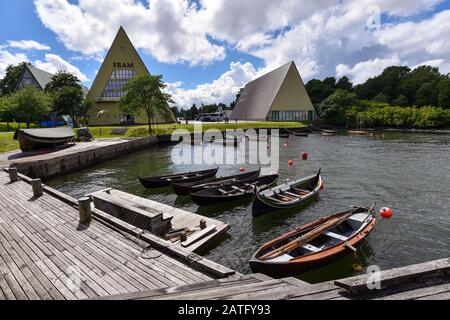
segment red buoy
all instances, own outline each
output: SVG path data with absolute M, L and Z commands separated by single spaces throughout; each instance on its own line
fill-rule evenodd
M 393 212 L 390 208 L 386 207 L 382 207 L 384 208 L 381 208 L 379 213 L 381 217 L 385 218 L 389 218 L 392 217 L 393 213 Z
M 245 172 L 246 171 L 244 167 L 241 167 L 240 170 L 240 172 Z
M 295 163 L 294 162 L 293 160 L 289 160 L 288 163 L 289 166 L 291 166 Z
M 302 152 L 302 158 L 305 162 L 308 158 L 308 153 L 306 152 Z
M 325 189 L 325 185 L 324 181 L 322 181 L 320 186 L 320 190 L 324 190 Z

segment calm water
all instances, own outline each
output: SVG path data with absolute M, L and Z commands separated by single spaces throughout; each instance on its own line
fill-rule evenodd
M 386 133 L 367 137 L 354 137 L 342 135 L 326 138 L 316 134 L 306 138 L 291 137 L 280 141 L 280 181 L 309 175 L 321 168 L 326 186 L 319 199 L 300 212 L 275 212 L 253 220 L 251 213 L 251 203 L 247 201 L 231 204 L 224 204 L 201 208 L 192 203 L 189 197 L 178 197 L 172 193 L 171 189 L 145 190 L 137 180 L 137 176 L 150 176 L 196 169 L 201 167 L 171 165 L 172 147 L 156 148 L 117 159 L 64 177 L 51 180 L 46 183 L 74 197 L 105 188 L 111 187 L 227 222 L 231 228 L 226 237 L 203 253 L 208 258 L 244 273 L 249 273 L 248 260 L 258 244 L 271 239 L 297 226 L 340 210 L 346 210 L 352 205 L 369 205 L 376 200 L 378 208 L 386 206 L 393 208 L 394 216 L 391 220 L 381 220 L 359 252 L 359 257 L 364 266 L 376 265 L 383 269 L 402 266 L 450 256 L 450 205 L 449 201 L 450 179 L 450 135 Z M 355 274 L 351 269 L 352 259 L 350 255 L 338 262 L 321 269 L 298 276 L 302 279 L 315 282 L 338 278 Z M 236 174 L 240 165 L 221 166 L 219 175 Z M 300 161 L 301 151 L 309 152 L 309 161 Z M 295 161 L 294 166 L 288 167 L 287 162 L 290 158 Z M 195 152 L 201 152 L 200 146 Z M 283 146 L 288 141 L 288 147 Z

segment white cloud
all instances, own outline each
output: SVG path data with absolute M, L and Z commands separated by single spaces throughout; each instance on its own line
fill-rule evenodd
M 256 70 L 251 63 L 248 62 L 243 64 L 239 62 L 234 62 L 230 64 L 230 69 L 223 74 L 218 79 L 211 82 L 197 85 L 194 89 L 184 89 L 181 82 L 172 83 L 168 84 L 166 91 L 172 95 L 176 105 L 184 108 L 189 107 L 194 103 L 198 105 L 202 103 L 206 104 L 213 103 L 218 103 L 222 102 L 228 104 L 234 100 L 237 93 L 241 87 L 261 74 L 262 70 Z
M 383 59 L 378 58 L 358 63 L 352 67 L 343 64 L 339 64 L 336 68 L 336 77 L 350 76 L 351 80 L 355 85 L 360 84 L 364 82 L 368 79 L 376 76 L 382 73 L 383 70 L 387 67 L 401 64 L 401 62 L 397 56 L 392 56 L 394 57 Z
M 13 48 L 25 50 L 33 50 L 48 51 L 52 49 L 49 46 L 45 45 L 33 40 L 23 40 L 19 41 L 11 40 L 12 41 L 8 41 L 8 47 Z
M 10 65 L 16 65 L 22 62 L 27 62 L 29 61 L 27 56 L 23 53 L 19 53 L 15 54 L 8 51 L 3 51 L 0 47 L 0 78 L 4 77 L 6 72 L 6 68 Z
M 45 60 L 43 61 L 38 60 L 33 63 L 34 66 L 38 68 L 53 74 L 57 73 L 59 71 L 65 71 L 74 75 L 83 82 L 89 80 L 77 67 L 73 65 L 66 61 L 58 55 L 54 54 L 45 54 Z
M 186 62 L 192 65 L 207 64 L 213 61 L 225 59 L 225 49 L 210 42 L 207 37 L 205 27 L 196 22 L 197 10 L 195 5 L 190 5 L 187 0 L 153 0 L 146 4 L 132 0 L 80 0 L 77 5 L 73 4 L 66 0 L 34 0 L 37 12 L 44 25 L 56 33 L 60 41 L 70 50 L 81 52 L 86 55 L 101 55 L 108 49 L 120 25 L 123 25 L 134 44 L 138 47 L 151 54 L 160 61 L 169 63 Z

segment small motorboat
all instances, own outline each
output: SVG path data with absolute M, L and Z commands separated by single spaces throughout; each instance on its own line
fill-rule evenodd
M 232 201 L 251 196 L 253 196 L 257 189 L 262 190 L 268 188 L 276 183 L 280 175 L 276 174 L 274 175 L 270 175 L 249 179 L 245 181 L 224 184 L 214 188 L 206 189 L 197 192 L 189 193 L 193 202 L 200 206 L 205 206 L 220 202 Z
M 355 247 L 363 241 L 367 237 L 374 227 L 376 223 L 373 206 L 371 208 L 361 207 L 356 207 L 351 210 L 340 212 L 330 216 L 322 218 L 293 230 L 277 238 L 262 245 L 253 255 L 249 262 L 252 272 L 265 274 L 274 277 L 283 277 L 297 275 L 315 268 L 321 267 L 336 260 L 340 257 L 351 251 L 356 251 Z
M 24 152 L 30 152 L 39 150 L 64 146 L 71 142 L 73 143 L 75 134 L 72 128 L 66 127 L 61 127 L 57 128 L 31 129 L 20 129 L 16 130 L 13 138 L 19 142 L 20 149 Z
M 308 200 L 312 198 L 318 194 L 321 188 L 322 183 L 321 174 L 321 169 L 316 175 L 315 175 L 293 181 L 262 191 L 257 192 L 252 205 L 252 213 L 254 217 L 256 217 L 271 211 L 281 209 L 288 209 L 300 207 L 302 205 Z
M 211 178 L 204 180 L 192 182 L 176 182 L 172 183 L 172 187 L 174 191 L 177 195 L 187 195 L 204 189 L 208 189 L 217 187 L 223 184 L 244 181 L 248 179 L 259 177 L 261 169 L 258 170 L 229 176 L 215 178 Z
M 171 185 L 174 182 L 191 182 L 204 180 L 211 177 L 215 176 L 219 168 L 218 168 L 199 171 L 191 172 L 162 176 L 143 178 L 138 179 L 145 188 L 155 188 L 167 186 Z

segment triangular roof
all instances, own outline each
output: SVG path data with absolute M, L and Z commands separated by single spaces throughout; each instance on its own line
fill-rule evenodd
M 94 101 L 100 98 L 107 83 L 114 69 L 114 63 L 124 63 L 132 61 L 134 65 L 133 68 L 136 71 L 137 75 L 150 74 L 145 64 L 132 43 L 122 26 L 121 26 L 98 72 L 89 92 L 87 99 Z
M 26 70 L 29 70 L 30 73 L 36 81 L 38 85 L 39 85 L 41 90 L 44 90 L 46 86 L 51 80 L 51 79 L 54 75 L 50 73 L 43 70 L 37 68 L 29 64 L 24 64 L 24 68 L 23 69 L 16 87 L 16 90 Z M 86 96 L 89 90 L 86 86 L 80 83 L 81 86 L 84 94 Z
M 288 110 L 295 110 L 300 107 L 303 110 L 313 110 L 313 106 L 304 86 L 303 82 L 294 61 L 292 61 L 248 83 L 244 88 L 230 118 L 240 120 L 265 120 L 269 112 L 272 108 L 279 110 L 278 104 L 284 104 Z M 295 105 L 290 102 L 295 100 Z

